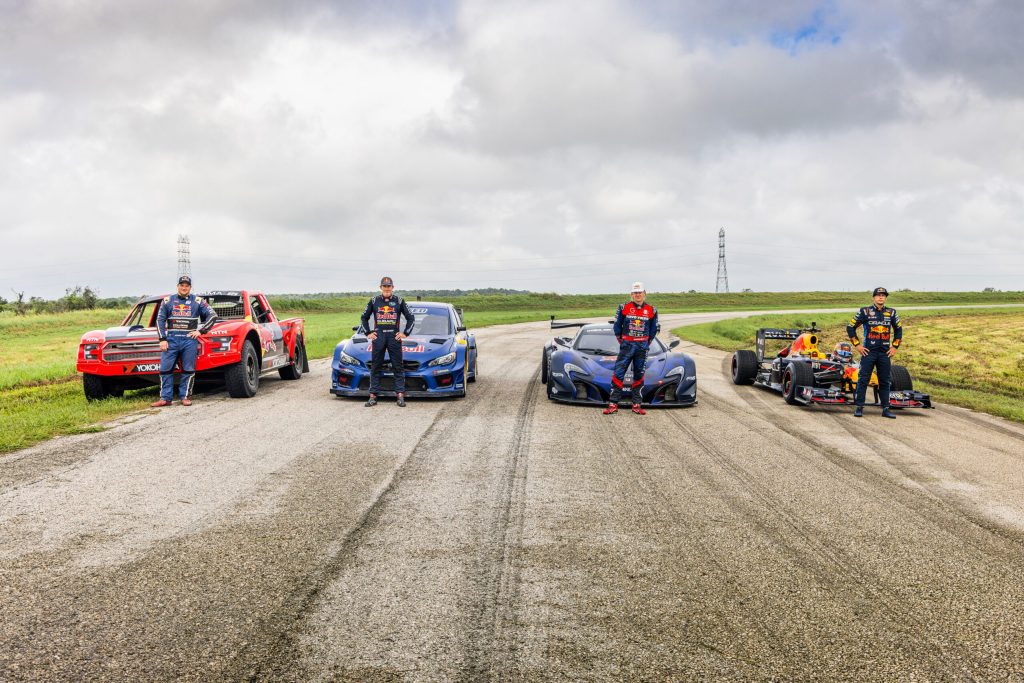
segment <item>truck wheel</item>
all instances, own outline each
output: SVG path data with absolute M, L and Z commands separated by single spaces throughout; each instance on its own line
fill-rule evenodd
M 250 340 L 246 340 L 243 345 L 240 362 L 228 367 L 225 372 L 225 379 L 227 391 L 232 398 L 249 398 L 255 395 L 258 388 L 260 372 L 260 361 Z
M 279 369 L 279 374 L 283 380 L 297 380 L 301 377 L 305 363 L 305 351 L 302 337 L 297 337 L 295 344 L 295 352 L 292 364 Z
M 747 350 L 737 350 L 733 355 L 731 363 L 732 375 L 733 383 L 737 385 L 749 385 L 753 383 L 756 377 L 758 366 L 757 356 L 753 351 Z
M 541 375 L 540 380 L 542 384 L 548 384 L 548 355 L 546 350 L 542 351 Z
M 905 366 L 896 365 L 892 365 L 891 372 L 891 391 L 909 391 L 913 390 L 913 384 L 911 376 L 908 370 Z
M 812 370 L 807 364 L 798 362 L 791 362 L 787 366 L 783 376 L 783 394 L 786 402 L 792 405 L 796 405 L 800 403 L 797 399 L 800 387 L 809 386 L 814 387 L 814 375 Z
M 107 398 L 108 394 L 106 388 L 103 377 L 91 374 L 83 374 L 83 385 L 84 393 L 88 401 L 101 400 Z

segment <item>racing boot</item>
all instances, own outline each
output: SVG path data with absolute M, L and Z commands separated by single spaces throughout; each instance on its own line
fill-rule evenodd
M 377 398 L 375 395 L 371 394 L 368 399 L 364 405 L 366 407 L 374 407 L 377 403 Z
M 646 411 L 641 407 L 641 404 L 635 403 L 632 406 L 632 412 L 639 415 L 645 415 Z
M 163 407 L 171 406 L 172 402 L 161 399 L 153 403 L 152 403 L 150 407 L 158 408 Z
M 619 408 L 617 403 L 609 403 L 605 410 L 603 412 L 604 415 L 609 415 L 613 414 L 617 412 Z
M 858 418 L 863 416 L 863 407 L 861 406 L 856 406 L 854 413 L 854 417 L 858 417 Z
M 181 405 L 187 407 L 192 405 L 192 401 L 190 397 L 185 397 L 181 399 Z
M 405 407 L 406 405 L 404 394 L 405 393 L 398 393 L 397 396 L 397 406 L 400 407 Z
M 883 408 L 882 413 L 882 417 L 890 419 L 896 419 L 896 415 L 888 408 Z

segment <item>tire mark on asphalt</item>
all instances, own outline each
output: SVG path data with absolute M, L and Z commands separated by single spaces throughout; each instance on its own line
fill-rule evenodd
M 419 452 L 431 450 L 448 439 L 448 432 L 457 427 L 458 421 L 445 419 L 452 413 L 464 413 L 467 398 L 475 408 L 481 398 L 472 391 L 465 400 L 442 407 L 405 458 L 395 467 L 365 510 L 338 541 L 338 546 L 323 563 L 312 569 L 272 615 L 265 620 L 267 626 L 260 629 L 261 636 L 252 640 L 239 656 L 240 669 L 233 678 L 254 681 L 276 679 L 296 666 L 298 651 L 295 627 L 315 605 L 321 594 L 343 570 L 365 535 L 379 520 L 390 496 L 407 475 Z
M 478 634 L 469 641 L 464 666 L 464 680 L 508 680 L 515 677 L 516 644 L 514 638 L 521 571 L 520 561 L 526 502 L 525 495 L 530 440 L 537 401 L 540 371 L 539 363 L 527 382 L 525 393 L 520 403 L 511 442 L 505 450 L 504 465 L 497 493 L 498 511 L 488 530 L 489 547 L 483 548 L 484 590 L 476 617 Z
M 812 572 L 824 586 L 834 586 L 836 573 L 846 576 L 865 595 L 881 603 L 895 624 L 909 623 L 918 626 L 917 633 L 927 633 L 926 624 L 902 606 L 902 597 L 879 584 L 874 577 L 857 570 L 855 559 L 835 546 L 824 542 L 802 523 L 797 513 L 777 497 L 774 491 L 690 426 L 674 415 L 669 417 L 675 423 L 728 473 L 761 502 L 769 513 L 777 515 L 811 553 L 811 563 L 807 562 L 807 554 L 784 535 L 774 531 L 757 510 L 745 505 L 744 516 L 765 534 L 778 542 L 798 565 Z M 929 636 L 921 637 L 908 631 L 905 636 L 919 643 L 919 652 L 929 660 L 937 672 L 950 674 L 947 644 Z M 959 669 L 954 674 L 971 676 L 967 669 Z M 962 652 L 957 660 L 964 661 Z M 956 643 L 956 650 L 964 649 Z
M 610 457 L 605 460 L 615 472 L 617 481 L 630 490 L 632 502 L 647 509 L 651 519 L 683 519 L 695 517 L 693 510 L 679 505 L 673 497 L 663 490 L 663 482 L 649 473 L 641 461 L 630 460 L 634 467 L 626 467 L 627 460 L 621 457 Z M 647 420 L 640 426 L 659 452 L 669 460 L 678 463 L 683 470 L 706 485 L 708 490 L 715 490 L 714 482 L 707 475 L 682 458 L 664 433 L 653 429 L 652 421 Z M 713 644 L 694 638 L 682 640 L 697 649 L 709 651 L 729 662 L 741 662 L 748 665 L 761 674 L 767 673 L 760 662 L 733 651 L 728 652 Z M 732 621 L 732 617 L 718 606 L 704 603 L 703 608 L 714 613 L 717 624 L 730 634 L 732 643 L 743 642 L 743 637 Z M 730 570 L 717 558 L 715 550 L 702 536 L 697 538 L 702 561 L 712 564 L 717 576 L 730 576 Z M 628 453 L 632 445 L 627 442 L 620 430 L 614 429 L 609 421 L 601 422 L 607 442 L 614 442 L 618 448 L 604 449 L 609 453 Z M 779 643 L 776 635 L 758 614 L 755 625 L 763 637 L 777 647 Z M 668 568 L 685 586 L 691 578 L 678 572 L 673 562 Z M 660 508 L 655 506 L 651 492 L 657 492 Z M 636 475 L 641 475 L 648 482 L 647 486 L 642 486 Z M 650 411 L 658 415 L 663 411 Z

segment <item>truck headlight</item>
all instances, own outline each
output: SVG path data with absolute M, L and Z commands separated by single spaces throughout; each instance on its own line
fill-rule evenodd
M 210 337 L 211 348 L 211 352 L 225 352 L 230 351 L 231 347 L 232 337 Z
M 455 362 L 456 358 L 456 353 L 454 351 L 450 353 L 439 357 L 432 360 L 428 363 L 428 366 L 440 366 L 449 365 Z
M 85 344 L 83 347 L 83 356 L 85 360 L 97 360 L 99 356 L 98 349 L 100 344 Z

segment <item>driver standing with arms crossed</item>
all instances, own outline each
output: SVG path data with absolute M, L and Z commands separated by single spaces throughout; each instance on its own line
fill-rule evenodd
M 847 333 L 851 342 L 861 355 L 855 399 L 855 417 L 862 417 L 866 394 L 873 370 L 877 372 L 879 394 L 883 417 L 894 420 L 896 416 L 890 411 L 890 398 L 892 358 L 896 353 L 902 339 L 902 327 L 900 319 L 896 311 L 885 306 L 888 294 L 884 287 L 876 287 L 873 292 L 873 305 L 859 309 L 847 326 Z M 866 331 L 863 343 L 858 337 L 858 331 L 862 328 Z
M 377 403 L 377 395 L 380 391 L 383 360 L 386 351 L 392 364 L 398 407 L 405 407 L 405 381 L 403 363 L 402 341 L 413 330 L 415 318 L 402 298 L 393 294 L 394 286 L 391 278 L 386 276 L 381 279 L 380 286 L 381 294 L 370 299 L 361 317 L 361 323 L 364 330 L 369 330 L 369 319 L 374 318 L 374 329 L 366 336 L 373 344 L 371 370 L 370 396 L 364 406 L 373 408 Z M 399 315 L 404 316 L 406 323 L 404 330 L 399 329 Z
M 656 335 L 658 323 L 657 309 L 645 301 L 646 293 L 643 283 L 635 281 L 631 288 L 631 300 L 619 306 L 613 326 L 613 331 L 621 346 L 616 359 L 612 380 L 612 389 L 608 405 L 602 414 L 609 415 L 618 411 L 618 403 L 621 397 L 626 369 L 632 364 L 633 368 L 633 379 L 630 390 L 633 414 L 643 415 L 647 413 L 642 407 L 642 390 L 646 359 L 651 339 Z

